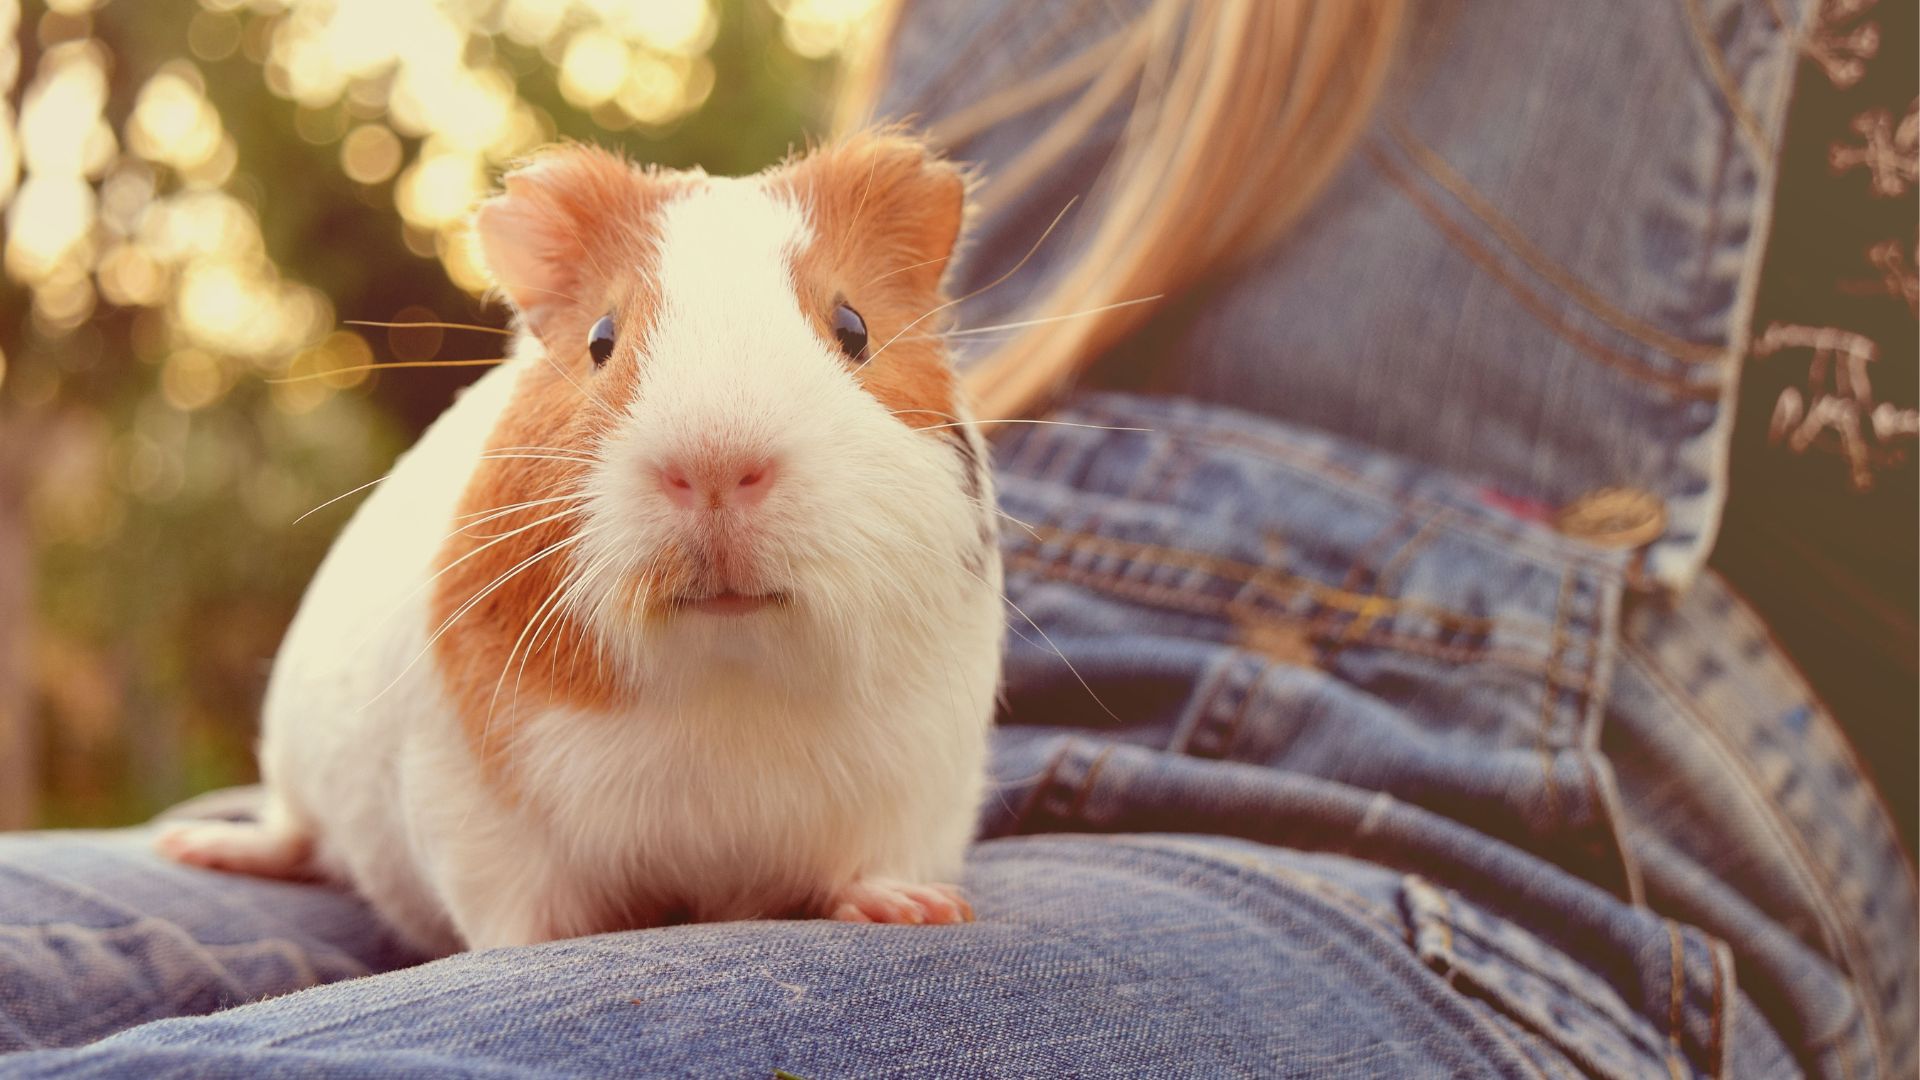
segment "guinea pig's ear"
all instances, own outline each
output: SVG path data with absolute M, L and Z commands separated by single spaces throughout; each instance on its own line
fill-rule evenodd
M 796 186 L 802 188 L 822 236 L 843 236 L 852 253 L 873 264 L 872 273 L 896 276 L 913 289 L 936 292 L 961 234 L 968 184 L 965 173 L 914 138 L 889 133 L 855 135 L 834 146 L 819 150 L 791 166 Z
M 504 193 L 484 201 L 474 213 L 473 230 L 487 272 L 537 335 L 557 312 L 571 305 L 598 305 L 612 269 L 633 262 L 624 255 L 635 245 L 658 198 L 659 180 L 615 154 L 592 146 L 566 145 L 544 151 L 503 177 Z

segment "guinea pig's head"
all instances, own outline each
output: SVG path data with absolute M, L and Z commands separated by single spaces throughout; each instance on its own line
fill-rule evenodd
M 517 381 L 461 510 L 488 526 L 457 534 L 444 553 L 440 606 L 450 614 L 500 575 L 527 564 L 474 609 L 464 640 L 484 675 L 517 661 L 523 671 L 574 655 L 653 680 L 707 652 L 790 664 L 818 662 L 818 650 L 798 642 L 837 643 L 856 655 L 883 638 L 936 633 L 940 612 L 998 590 L 987 465 L 942 341 L 942 278 L 961 228 L 966 184 L 960 171 L 907 138 L 873 134 L 820 150 L 753 177 L 727 179 L 644 169 L 602 150 L 575 145 L 551 149 L 505 177 L 504 192 L 478 208 L 473 227 L 485 265 L 517 313 L 522 334 Z

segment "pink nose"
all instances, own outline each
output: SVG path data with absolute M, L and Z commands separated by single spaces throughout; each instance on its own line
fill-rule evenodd
M 658 466 L 658 476 L 661 489 L 673 504 L 682 508 L 718 510 L 728 506 L 743 508 L 754 506 L 764 499 L 776 480 L 776 464 L 769 458 L 716 455 L 692 459 L 671 459 Z

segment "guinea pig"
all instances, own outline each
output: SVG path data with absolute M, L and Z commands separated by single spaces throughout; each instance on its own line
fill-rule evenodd
M 964 174 L 902 135 L 870 133 L 741 179 L 642 168 L 604 150 L 570 144 L 536 154 L 472 218 L 479 255 L 517 317 L 513 355 L 462 393 L 358 509 L 314 577 L 276 658 L 265 699 L 260 757 L 267 802 L 257 823 L 184 823 L 159 836 L 160 850 L 183 863 L 270 876 L 317 876 L 350 884 L 412 945 L 436 952 L 519 944 L 678 921 L 803 916 L 889 923 L 953 923 L 973 917 L 955 882 L 984 791 L 986 741 L 998 690 L 1004 614 L 989 464 L 941 337 L 942 279 L 962 227 Z

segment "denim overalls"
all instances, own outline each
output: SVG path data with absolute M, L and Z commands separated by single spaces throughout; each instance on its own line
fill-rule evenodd
M 254 1076 L 273 1069 L 421 1075 L 1178 1076 L 1914 1076 L 1916 902 L 1911 870 L 1844 740 L 1740 600 L 1703 567 L 1723 502 L 1731 399 L 1768 221 L 1774 154 L 1808 0 L 1430 0 L 1419 4 L 1380 120 L 1317 206 L 1274 251 L 1171 306 L 1051 418 L 1078 426 L 1009 426 L 997 438 L 1010 601 L 1008 690 L 983 832 L 965 880 L 981 920 L 963 928 L 848 927 L 813 921 L 687 926 L 411 963 L 350 897 L 309 886 L 213 877 L 146 857 L 141 835 L 0 837 L 0 1047 L 46 1048 L 0 1061 L 0 1074 Z M 918 0 L 905 12 L 884 111 L 932 122 L 1117 31 L 1141 0 Z M 1103 163 L 1121 121 L 1113 115 L 1055 170 L 979 225 L 960 274 L 962 292 L 1004 273 Z M 1073 218 L 1018 276 L 959 308 L 963 328 L 1015 319 L 1076 251 Z M 1059 112 L 1063 98 L 951 148 L 989 176 Z
M 1326 194 L 1274 251 L 1179 303 L 1099 366 L 1057 420 L 1114 428 L 1015 427 L 997 440 L 1010 593 L 1025 613 L 1011 618 L 1011 686 L 992 833 L 1201 831 L 1367 860 L 1399 877 L 1373 896 L 1412 950 L 1477 1008 L 1592 1071 L 1764 1072 L 1758 1041 L 1811 1073 L 1908 1076 L 1915 1071 L 1915 901 L 1911 866 L 1834 725 L 1737 597 L 1704 567 L 1724 503 L 1733 395 L 1773 205 L 1773 170 L 1808 4 L 1783 0 L 1667 0 L 1582 4 L 1501 1 L 1418 3 L 1378 121 Z M 1141 3 L 1025 4 L 913 4 L 897 43 L 884 113 L 931 123 L 1120 30 Z M 1074 100 L 1071 93 L 951 148 L 979 166 L 1000 211 L 977 230 L 959 290 L 983 287 L 1016 264 L 1070 198 L 1088 199 L 1123 122 L 1118 109 L 1042 181 L 1016 194 L 993 192 L 991 178 Z M 1051 313 L 1022 309 L 1075 254 L 1072 241 L 1044 244 L 1010 282 L 960 306 L 962 328 Z

